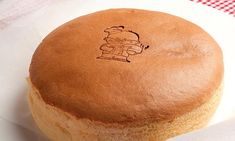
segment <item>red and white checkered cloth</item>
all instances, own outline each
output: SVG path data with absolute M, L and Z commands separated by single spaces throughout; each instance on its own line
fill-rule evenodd
M 214 8 L 225 12 L 226 13 L 233 15 L 235 18 L 235 0 L 191 0 L 191 1 L 204 4 L 206 5 Z

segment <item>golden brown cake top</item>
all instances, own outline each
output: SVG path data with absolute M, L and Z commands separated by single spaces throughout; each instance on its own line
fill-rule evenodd
M 77 18 L 61 26 L 49 34 L 42 42 L 34 53 L 30 67 L 30 78 L 34 86 L 39 92 L 45 102 L 59 108 L 72 114 L 79 118 L 86 118 L 103 122 L 110 122 L 122 123 L 144 121 L 153 121 L 170 120 L 178 116 L 188 112 L 206 102 L 212 95 L 214 90 L 218 88 L 223 78 L 223 68 L 222 53 L 216 42 L 204 31 L 199 27 L 181 18 L 167 14 L 159 12 L 131 9 L 112 9 L 94 13 Z

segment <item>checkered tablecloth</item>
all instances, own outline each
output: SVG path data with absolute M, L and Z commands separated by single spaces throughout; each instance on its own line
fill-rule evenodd
M 203 4 L 214 8 L 222 11 L 229 14 L 234 16 L 235 18 L 235 0 L 191 0 L 191 1 Z

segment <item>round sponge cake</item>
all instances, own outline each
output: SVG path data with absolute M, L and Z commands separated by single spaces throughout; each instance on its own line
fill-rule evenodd
M 127 141 L 131 140 L 140 141 L 160 141 L 204 126 L 212 115 L 217 107 L 221 94 L 223 75 L 223 60 L 221 50 L 216 42 L 206 32 L 196 25 L 178 17 L 159 12 L 133 9 L 112 9 L 94 13 L 77 18 L 59 27 L 49 34 L 41 43 L 33 55 L 30 67 L 30 79 L 29 104 L 34 118 L 39 127 L 51 140 L 58 141 Z

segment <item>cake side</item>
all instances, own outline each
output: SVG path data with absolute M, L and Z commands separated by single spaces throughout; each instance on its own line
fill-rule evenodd
M 170 121 L 166 120 L 165 121 L 157 122 L 130 123 L 126 125 L 115 123 L 105 123 L 98 121 L 91 120 L 84 118 L 80 119 L 63 110 L 51 105 L 47 104 L 41 97 L 38 90 L 29 82 L 29 89 L 28 98 L 30 109 L 32 113 L 34 119 L 38 126 L 44 134 L 48 136 L 51 140 L 56 141 L 95 141 L 99 140 L 106 141 L 104 140 L 115 141 L 127 141 L 131 140 L 140 141 L 163 141 L 171 137 L 194 130 L 205 126 L 208 121 L 211 117 L 215 111 L 217 107 L 221 97 L 222 91 L 222 82 L 220 87 L 216 88 L 212 94 L 212 96 L 207 102 L 191 111 L 180 116 Z

